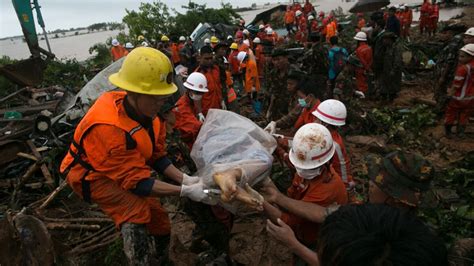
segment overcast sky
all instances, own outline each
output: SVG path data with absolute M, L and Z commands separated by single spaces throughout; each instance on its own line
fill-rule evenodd
M 141 2 L 153 2 L 153 0 L 144 0 L 140 1 L 136 0 L 39 0 L 47 31 L 58 29 L 66 29 L 87 26 L 94 23 L 103 22 L 120 22 L 125 14 L 125 9 L 137 10 Z M 0 0 L 0 38 L 11 36 L 22 35 L 21 28 L 12 4 L 12 0 Z M 278 2 L 278 0 L 226 0 L 223 2 L 229 2 L 235 7 L 239 6 L 244 7 L 249 6 L 253 3 L 261 4 L 271 2 L 271 3 Z M 187 4 L 189 0 L 164 0 L 168 7 L 177 9 L 180 13 L 184 10 L 180 6 Z M 194 2 L 201 4 L 205 3 L 210 7 L 220 7 L 221 0 L 195 0 Z M 284 0 L 279 1 L 284 2 Z

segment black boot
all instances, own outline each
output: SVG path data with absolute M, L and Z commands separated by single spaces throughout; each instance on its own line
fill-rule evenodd
M 444 126 L 445 128 L 445 134 L 447 138 L 451 138 L 452 136 L 452 125 L 446 125 Z
M 153 237 L 155 244 L 155 248 L 158 260 L 158 265 L 168 266 L 170 265 L 174 265 L 170 259 L 169 258 L 169 253 L 170 235 L 165 235 L 161 236 L 153 236 Z
M 152 248 L 152 244 L 149 238 L 146 228 L 144 224 L 124 223 L 121 227 L 121 231 L 123 240 L 124 250 L 126 256 L 128 260 L 128 265 L 150 265 L 155 252 Z
M 465 138 L 465 128 L 467 127 L 458 125 L 457 128 L 457 136 L 461 138 Z

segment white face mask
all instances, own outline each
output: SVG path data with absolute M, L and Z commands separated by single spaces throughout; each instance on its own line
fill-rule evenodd
M 198 101 L 202 99 L 203 96 L 200 94 L 189 93 L 189 97 L 193 100 L 194 100 Z
M 310 180 L 320 175 L 321 173 L 322 168 L 321 167 L 312 169 L 300 169 L 295 167 L 298 175 L 305 179 Z

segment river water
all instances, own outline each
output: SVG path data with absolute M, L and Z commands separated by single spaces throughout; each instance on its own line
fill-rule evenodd
M 120 31 L 103 31 L 85 34 L 82 34 L 86 32 L 78 32 L 78 36 L 73 33 L 68 33 L 66 37 L 58 38 L 52 38 L 55 36 L 49 36 L 52 51 L 59 59 L 68 58 L 75 58 L 79 61 L 84 60 L 91 56 L 88 49 L 96 43 L 105 42 L 108 38 L 116 36 Z M 12 39 L 7 39 L 0 41 L 0 57 L 5 55 L 15 59 L 24 59 L 29 57 L 30 55 L 27 45 L 21 38 L 16 38 Z M 329 11 L 338 7 L 339 5 L 345 12 L 354 5 L 356 1 L 354 0 L 314 0 L 312 4 L 317 5 L 316 10 L 319 11 Z M 462 8 L 456 8 L 452 9 L 440 9 L 440 20 L 447 20 L 454 16 L 458 15 L 462 12 Z M 399 4 L 403 3 L 414 4 L 421 2 L 418 0 L 391 0 L 392 4 Z M 252 20 L 254 16 L 263 10 L 254 10 L 256 11 L 246 12 L 245 16 L 247 21 Z M 40 46 L 46 49 L 46 44 L 44 40 L 40 40 Z M 414 20 L 419 19 L 419 13 L 414 11 Z M 255 1 L 258 2 L 269 2 L 267 1 Z M 247 17 L 253 17 L 249 20 Z

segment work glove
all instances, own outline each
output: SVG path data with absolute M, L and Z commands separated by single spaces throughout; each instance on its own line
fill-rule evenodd
M 208 198 L 208 196 L 204 191 L 203 183 L 201 182 L 197 182 L 197 183 L 190 185 L 182 185 L 181 188 L 180 196 L 182 197 L 186 197 L 194 201 L 199 202 L 200 202 Z
M 251 92 L 256 92 L 256 88 L 254 87 L 252 87 L 251 90 Z
M 222 110 L 227 110 L 226 104 L 225 103 L 223 99 L 221 102 L 221 106 Z
M 201 179 L 197 176 L 190 176 L 186 174 L 183 174 L 182 186 L 183 185 L 191 185 L 199 182 L 200 180 Z
M 358 98 L 364 99 L 365 98 L 365 94 L 361 91 L 356 90 L 354 93 Z
M 199 113 L 198 116 L 199 121 L 202 123 L 206 122 L 205 121 L 205 116 L 201 113 Z
M 276 122 L 274 121 L 272 121 L 263 129 L 267 132 L 271 134 L 274 134 L 276 130 Z

